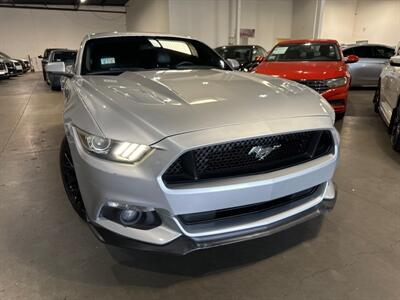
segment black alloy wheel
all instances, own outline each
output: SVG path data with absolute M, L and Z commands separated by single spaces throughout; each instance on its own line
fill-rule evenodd
M 379 113 L 380 97 L 380 82 L 379 82 L 376 90 L 374 96 L 373 100 L 374 106 L 374 111 L 377 113 Z
M 59 157 L 61 174 L 64 187 L 68 198 L 70 202 L 74 209 L 83 220 L 86 220 L 86 211 L 79 187 L 71 154 L 68 142 L 65 136 L 61 144 Z
M 400 107 L 398 104 L 398 106 L 393 112 L 392 122 L 391 127 L 391 142 L 392 146 L 395 151 L 400 152 Z

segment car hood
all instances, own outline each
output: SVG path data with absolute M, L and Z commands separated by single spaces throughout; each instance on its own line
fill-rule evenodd
M 331 62 L 327 61 L 305 61 L 283 62 L 272 62 L 266 61 L 257 66 L 256 71 L 258 73 L 270 75 L 288 79 L 293 80 L 320 80 L 340 77 L 344 77 L 346 73 L 346 67 L 343 61 L 338 61 Z
M 98 76 L 91 75 L 81 76 L 77 83 L 78 88 L 85 105 L 105 136 L 117 139 L 135 142 L 153 143 L 169 136 L 188 132 L 233 125 L 244 125 L 271 120 L 309 116 L 328 116 L 329 114 L 322 102 L 322 97 L 307 87 L 293 82 L 262 75 L 212 69 L 214 70 L 183 70 L 126 72 L 118 76 Z

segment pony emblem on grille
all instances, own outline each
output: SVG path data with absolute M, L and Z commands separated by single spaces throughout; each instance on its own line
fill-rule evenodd
M 260 161 L 263 160 L 275 150 L 281 147 L 281 144 L 277 144 L 279 145 L 269 146 L 256 146 L 252 148 L 251 149 L 248 153 L 248 155 L 254 155 L 256 159 Z

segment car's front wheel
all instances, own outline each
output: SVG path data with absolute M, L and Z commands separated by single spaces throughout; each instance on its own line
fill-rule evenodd
M 86 220 L 86 211 L 82 197 L 79 188 L 78 180 L 77 179 L 73 162 L 68 142 L 65 136 L 61 144 L 59 157 L 61 174 L 64 187 L 68 198 L 73 207 L 80 217 L 84 220 Z
M 374 106 L 374 110 L 377 114 L 379 112 L 380 98 L 380 82 L 379 82 L 376 90 L 374 96 L 373 100 Z
M 56 91 L 60 90 L 60 86 L 57 84 L 52 80 L 50 80 L 50 84 L 51 90 Z
M 392 122 L 391 127 L 391 140 L 392 146 L 395 151 L 400 152 L 400 105 L 398 105 L 398 106 L 393 112 Z
M 391 140 L 392 146 L 395 151 L 400 152 L 400 122 L 398 122 L 396 126 L 394 126 L 392 133 Z

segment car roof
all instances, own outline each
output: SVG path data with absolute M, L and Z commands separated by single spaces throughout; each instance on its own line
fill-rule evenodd
M 127 37 L 131 36 L 133 37 L 137 36 L 152 37 L 163 37 L 184 38 L 192 38 L 188 36 L 183 36 L 167 34 L 162 33 L 136 32 L 123 32 L 113 31 L 115 32 L 95 33 L 89 33 L 86 37 L 85 39 L 87 40 L 100 38 L 115 37 Z
M 296 40 L 287 40 L 279 42 L 277 45 L 288 44 L 297 44 L 314 43 L 338 43 L 337 40 L 331 39 L 300 39 Z
M 392 46 L 387 45 L 383 44 L 371 44 L 367 43 L 369 44 L 358 44 L 344 45 L 343 44 L 342 49 L 348 49 L 358 47 L 364 46 L 371 47 L 378 46 L 385 47 L 393 49 L 395 48 Z
M 51 53 L 56 52 L 77 52 L 77 50 L 71 49 L 55 49 L 51 51 Z
M 50 51 L 59 50 L 69 50 L 65 48 L 46 48 L 45 51 L 49 51 L 50 53 Z
M 216 47 L 216 49 L 227 48 L 247 48 L 262 47 L 258 45 L 225 45 L 223 46 Z

